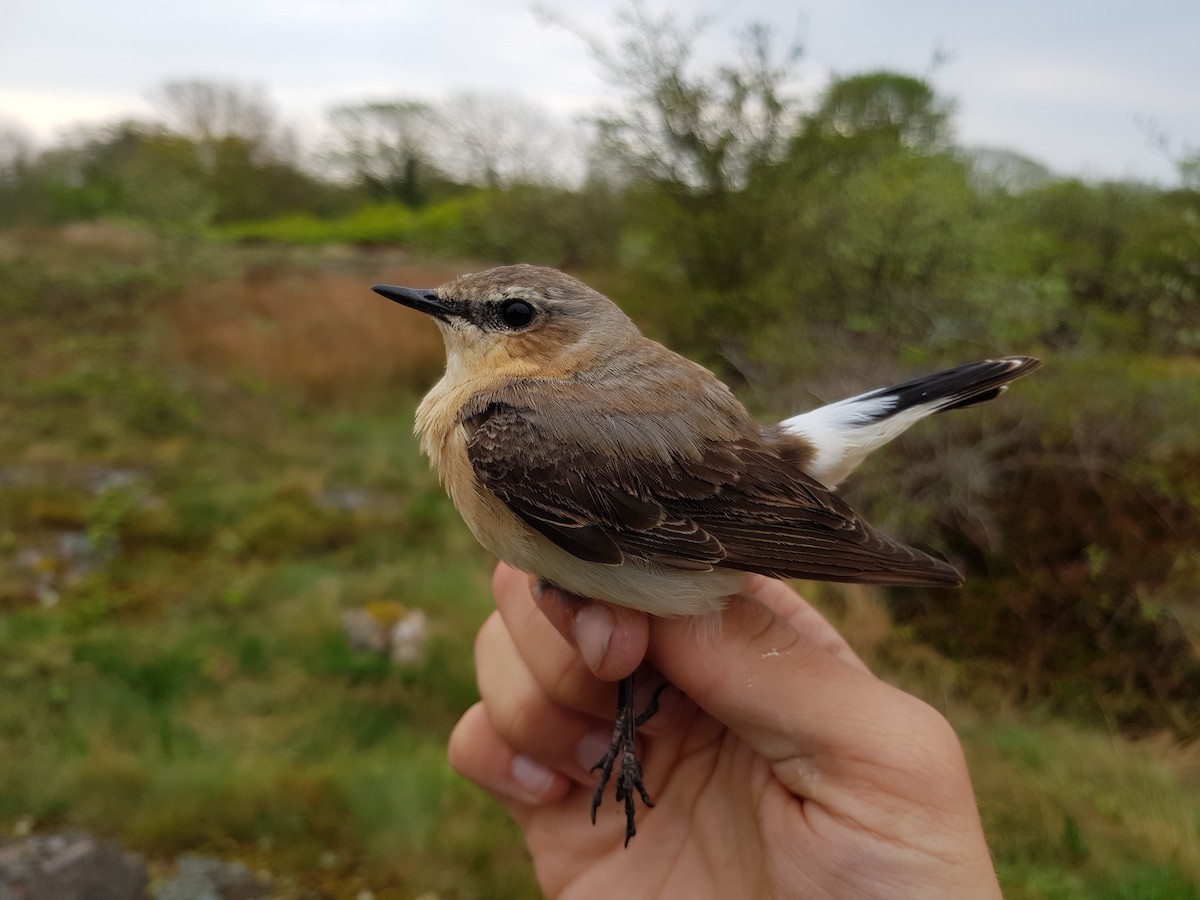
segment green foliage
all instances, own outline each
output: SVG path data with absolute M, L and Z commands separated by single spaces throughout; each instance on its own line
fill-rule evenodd
M 335 192 L 285 161 L 263 152 L 263 148 L 240 135 L 227 135 L 198 140 L 155 126 L 130 120 L 78 133 L 74 139 L 50 150 L 24 170 L 18 185 L 32 201 L 2 208 L 0 225 L 40 225 L 103 217 L 125 217 L 165 230 L 195 231 L 210 223 L 220 223 L 324 205 Z
M 1200 574 L 1194 549 L 1200 542 L 1200 497 L 1195 476 L 1200 430 L 1191 412 L 1200 401 L 1200 373 L 1188 360 L 1174 364 L 1137 357 L 1050 355 L 1036 390 L 1015 390 L 992 408 L 934 425 L 905 439 L 905 455 L 876 460 L 866 476 L 894 490 L 892 498 L 852 489 L 851 498 L 877 520 L 902 534 L 921 533 L 973 574 L 957 594 L 897 591 L 892 605 L 900 619 L 956 657 L 1002 659 L 1021 673 L 1022 694 L 1081 718 L 1115 722 L 1130 732 L 1169 728 L 1188 736 L 1200 719 L 1200 663 L 1195 603 Z
M 1028 275 L 1040 278 L 1051 276 L 1062 281 L 1071 301 L 1053 336 L 1058 343 L 1085 343 L 1092 347 L 1127 346 L 1193 351 L 1197 348 L 1196 314 L 1200 298 L 1200 273 L 1194 263 L 1200 243 L 1200 195 L 1193 191 L 1163 192 L 1140 185 L 1120 184 L 1089 185 L 1068 180 L 1031 191 L 1012 201 L 1013 226 L 1029 235 L 1024 255 L 1014 259 Z
M 1084 862 L 1091 854 L 1088 843 L 1077 820 L 1068 813 L 1064 818 L 1062 841 L 1067 854 L 1071 861 L 1077 864 Z
M 589 49 L 611 82 L 625 95 L 625 106 L 598 119 L 601 143 L 636 179 L 663 187 L 675 198 L 715 198 L 744 186 L 755 170 L 778 157 L 795 103 L 784 91 L 800 53 L 795 45 L 775 56 L 769 31 L 759 23 L 747 26 L 740 37 L 740 61 L 699 72 L 692 61 L 696 38 L 704 27 L 701 20 L 681 24 L 670 14 L 655 16 L 643 3 L 633 2 L 617 18 L 621 29 L 615 49 L 589 39 Z
M 805 119 L 792 151 L 794 157 L 808 157 L 815 153 L 827 160 L 837 158 L 843 162 L 890 156 L 903 149 L 926 155 L 946 150 L 951 146 L 950 121 L 953 105 L 937 95 L 931 85 L 922 79 L 885 70 L 837 78 L 826 88 L 816 111 Z
M 1200 889 L 1195 882 L 1184 875 L 1165 867 L 1143 865 L 1135 868 L 1130 876 L 1115 882 L 1096 885 L 1091 896 L 1099 900 L 1200 900 Z
M 602 185 L 593 185 L 576 192 L 535 185 L 518 185 L 506 190 L 493 190 L 476 196 L 472 204 L 464 206 L 460 234 L 444 245 L 457 252 L 510 263 L 533 262 L 563 267 L 612 265 L 616 259 L 620 234 L 622 199 Z
M 444 235 L 455 233 L 463 213 L 464 200 L 450 200 L 418 212 L 406 206 L 394 203 L 363 206 L 342 216 L 322 218 L 310 213 L 297 213 L 259 222 L 249 221 L 227 226 L 216 231 L 219 236 L 248 241 L 271 241 L 312 246 L 330 243 L 363 244 L 406 244 L 437 249 Z
M 837 322 L 861 334 L 887 334 L 892 341 L 918 343 L 978 339 L 987 332 L 986 310 L 971 308 L 969 291 L 982 260 L 986 235 L 979 198 L 969 189 L 965 169 L 952 159 L 892 154 L 870 166 L 816 174 L 797 183 L 795 192 L 811 201 L 795 205 L 791 220 L 793 245 L 811 248 L 811 254 L 782 259 L 777 277 L 792 288 L 804 319 Z
M 414 101 L 393 101 L 341 105 L 331 110 L 328 117 L 336 135 L 332 159 L 346 169 L 351 178 L 360 183 L 375 202 L 390 201 L 413 207 L 422 206 L 427 190 L 425 174 L 429 162 L 424 159 L 416 136 L 431 115 L 428 105 Z
M 260 222 L 246 222 L 219 229 L 217 235 L 243 241 L 269 241 L 305 245 L 336 243 L 360 245 L 402 244 L 432 252 L 465 254 L 505 262 L 527 261 L 553 265 L 609 265 L 615 260 L 620 229 L 620 199 L 600 186 L 574 193 L 548 186 L 519 185 L 509 189 L 480 190 L 415 210 L 395 203 L 365 206 L 343 216 L 324 219 L 303 213 Z

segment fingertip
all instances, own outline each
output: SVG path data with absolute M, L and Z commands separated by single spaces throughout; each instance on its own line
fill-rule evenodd
M 605 605 L 597 603 L 587 603 L 580 606 L 575 612 L 572 623 L 572 634 L 576 645 L 584 661 L 594 673 L 601 670 L 608 654 L 615 626 L 614 616 Z
M 598 603 L 590 602 L 590 606 L 604 611 L 602 616 L 585 613 L 586 606 L 577 611 L 574 621 L 575 634 L 585 660 L 596 677 L 606 681 L 616 681 L 634 672 L 644 659 L 649 643 L 649 619 L 646 614 L 635 610 Z M 589 620 L 603 622 L 605 617 L 609 621 L 589 635 L 581 635 L 581 626 L 586 626 Z M 601 649 L 598 639 L 603 633 L 603 628 L 607 628 L 608 633 Z M 584 640 L 597 641 L 588 651 L 584 651 Z
M 512 785 L 525 795 L 525 801 L 535 805 L 552 802 L 560 798 L 569 789 L 570 783 L 566 777 L 531 757 L 524 754 L 514 754 L 509 769 Z M 520 795 L 512 798 L 521 800 Z
M 493 571 L 492 580 L 492 588 L 493 596 L 499 596 L 521 588 L 523 582 L 528 576 L 500 560 Z
M 644 658 L 649 638 L 649 624 L 647 615 L 638 611 L 580 597 L 556 587 L 543 584 L 540 589 L 533 591 L 534 602 L 559 633 L 578 651 L 591 672 L 599 679 L 607 681 L 619 680 L 634 671 Z
M 527 806 L 540 806 L 557 801 L 567 793 L 572 783 L 568 777 L 526 754 L 518 753 L 501 739 L 494 727 L 483 703 L 479 702 L 468 709 L 453 729 L 448 746 L 448 760 L 451 767 L 458 774 L 499 798 Z
M 611 741 L 611 732 L 602 730 L 593 730 L 584 735 L 579 742 L 576 752 L 576 761 L 582 770 L 589 773 L 594 772 L 609 749 Z
M 501 615 L 497 610 L 493 610 L 488 616 L 480 627 L 475 636 L 473 652 L 477 667 L 482 654 L 490 642 L 499 639 L 505 628 Z
M 475 758 L 482 746 L 495 731 L 491 728 L 485 708 L 481 700 L 469 707 L 459 719 L 452 731 L 448 742 L 447 753 L 448 762 L 453 770 L 464 777 L 474 780 L 469 773 L 473 771 Z

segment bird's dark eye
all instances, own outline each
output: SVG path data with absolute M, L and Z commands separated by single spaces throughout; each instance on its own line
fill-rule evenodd
M 502 305 L 500 311 L 502 320 L 508 327 L 516 329 L 526 327 L 534 317 L 535 311 L 532 305 L 522 300 L 509 300 Z

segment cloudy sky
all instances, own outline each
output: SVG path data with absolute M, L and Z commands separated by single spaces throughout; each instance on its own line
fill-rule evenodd
M 458 90 L 508 91 L 564 115 L 586 111 L 611 96 L 579 38 L 539 18 L 527 0 L 0 0 L 0 120 L 18 120 L 44 140 L 71 123 L 149 114 L 148 91 L 164 81 L 196 77 L 264 87 L 287 120 L 303 127 L 320 122 L 321 113 L 333 103 L 403 96 L 433 100 Z M 649 8 L 712 19 L 701 48 L 709 61 L 731 53 L 737 27 L 750 20 L 766 22 L 781 39 L 798 38 L 804 49 L 797 91 L 815 91 L 833 73 L 849 74 L 885 67 L 929 77 L 940 92 L 957 99 L 959 140 L 964 144 L 1006 147 L 1033 156 L 1062 174 L 1175 182 L 1170 154 L 1200 146 L 1200 0 L 1024 0 L 971 4 L 955 0 L 711 0 L 651 0 Z M 542 0 L 542 5 L 594 35 L 612 34 L 615 3 Z M 1167 154 L 1152 145 L 1155 132 L 1169 138 Z

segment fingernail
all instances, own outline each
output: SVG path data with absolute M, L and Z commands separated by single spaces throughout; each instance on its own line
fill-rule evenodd
M 514 757 L 511 767 L 512 776 L 515 782 L 536 801 L 541 799 L 554 782 L 555 775 L 550 769 L 533 759 L 523 754 L 519 754 Z
M 576 643 L 584 660 L 591 670 L 596 671 L 602 663 L 607 652 L 614 627 L 614 620 L 609 610 L 599 603 L 591 603 L 579 608 L 573 619 L 573 630 Z
M 611 735 L 600 732 L 592 732 L 582 738 L 577 749 L 577 762 L 585 772 L 590 772 L 593 768 L 606 754 L 611 740 Z

